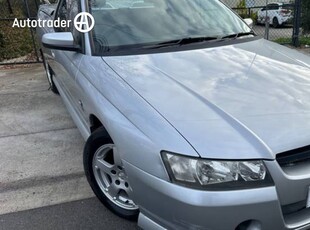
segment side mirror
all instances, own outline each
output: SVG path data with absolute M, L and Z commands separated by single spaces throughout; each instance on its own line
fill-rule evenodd
M 244 20 L 247 25 L 252 29 L 253 27 L 254 22 L 253 21 L 251 18 L 245 18 Z
M 80 47 L 74 43 L 74 39 L 71 32 L 57 32 L 55 33 L 47 33 L 42 36 L 42 43 L 44 47 L 51 49 L 63 50 L 68 51 L 80 51 Z

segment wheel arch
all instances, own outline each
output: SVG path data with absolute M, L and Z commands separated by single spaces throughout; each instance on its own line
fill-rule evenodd
M 94 114 L 90 114 L 89 116 L 90 128 L 90 132 L 92 133 L 99 128 L 103 127 L 106 133 L 108 133 L 105 127 L 99 118 Z
M 280 25 L 281 20 L 279 16 L 275 15 L 272 19 L 272 25 L 274 25 L 274 20 L 276 19 L 279 27 L 281 24 Z

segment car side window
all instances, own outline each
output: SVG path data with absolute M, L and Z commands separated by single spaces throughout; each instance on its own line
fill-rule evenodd
M 69 27 L 64 27 L 56 28 L 55 26 L 55 31 L 58 32 L 71 32 L 73 36 L 75 42 L 80 45 L 81 43 L 81 36 L 80 32 L 77 31 L 74 26 L 74 20 L 75 16 L 79 13 L 79 1 L 77 0 L 59 0 L 59 3 L 57 11 L 55 18 L 55 20 L 59 18 L 61 20 L 67 20 L 65 21 L 71 20 L 71 23 L 68 23 Z
M 55 14 L 55 19 L 59 19 L 58 18 L 61 20 L 67 20 L 67 4 L 66 0 L 60 0 L 57 11 L 56 16 Z M 69 30 L 65 27 L 55 27 L 55 31 L 58 32 L 66 32 Z
M 71 20 L 70 27 L 68 29 L 72 34 L 76 43 L 77 44 L 81 44 L 81 33 L 75 29 L 73 22 L 74 22 L 74 19 L 76 16 L 80 11 L 79 5 L 79 1 L 77 0 L 70 0 L 67 5 L 68 9 L 68 20 Z
M 269 10 L 278 10 L 279 9 L 279 5 L 277 4 L 270 4 L 268 7 Z

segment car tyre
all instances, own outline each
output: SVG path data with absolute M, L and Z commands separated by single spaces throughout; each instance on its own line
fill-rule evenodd
M 277 18 L 275 16 L 273 19 L 273 26 L 274 28 L 278 28 L 279 26 L 279 22 Z
M 46 75 L 50 86 L 50 89 L 54 94 L 59 95 L 59 92 L 53 80 L 54 73 L 53 72 L 51 68 L 45 59 L 44 55 L 42 55 L 44 68 L 45 68 Z
M 123 218 L 136 221 L 139 213 L 139 208 L 130 197 L 132 190 L 129 184 L 128 178 L 120 157 L 112 140 L 104 128 L 102 127 L 94 131 L 88 139 L 85 145 L 83 158 L 84 168 L 87 179 L 93 191 L 100 201 L 109 209 L 117 215 Z

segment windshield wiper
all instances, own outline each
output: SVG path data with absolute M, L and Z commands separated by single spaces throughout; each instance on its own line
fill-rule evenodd
M 164 48 L 162 47 L 177 46 L 187 45 L 189 44 L 205 42 L 210 41 L 217 41 L 222 40 L 221 38 L 217 37 L 186 37 L 188 38 L 177 39 L 164 42 L 154 44 L 145 46 L 143 48 L 149 49 Z
M 231 38 L 233 39 L 237 39 L 235 38 L 246 36 L 253 35 L 255 36 L 256 34 L 252 31 L 250 32 L 243 32 L 232 34 L 226 36 L 220 37 L 223 39 Z

